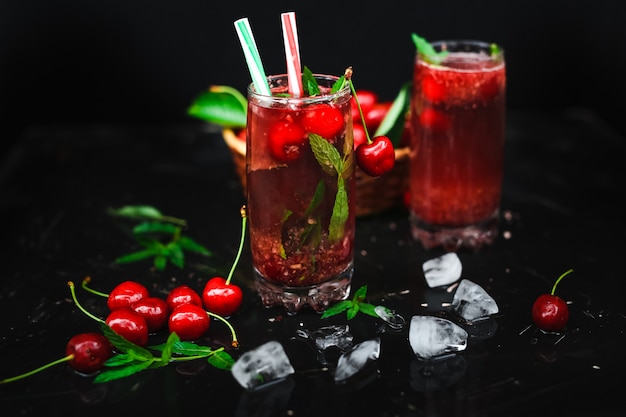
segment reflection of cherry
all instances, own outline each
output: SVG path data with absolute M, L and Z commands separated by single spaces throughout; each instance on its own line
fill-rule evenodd
M 93 332 L 76 334 L 68 342 L 66 346 L 66 356 L 26 373 L 21 374 L 17 376 L 0 380 L 0 384 L 11 382 L 28 377 L 55 365 L 66 362 L 76 371 L 85 374 L 90 374 L 102 369 L 104 362 L 110 358 L 112 354 L 112 347 L 110 342 L 104 335 Z
M 541 294 L 536 300 L 533 305 L 531 314 L 534 322 L 538 328 L 547 331 L 561 331 L 565 326 L 569 317 L 569 310 L 567 305 L 564 300 L 554 294 L 557 284 L 567 275 L 574 271 L 571 269 L 561 275 L 554 284 L 550 294 Z
M 107 317 L 105 321 L 106 323 L 113 331 L 127 340 L 139 346 L 145 346 L 148 342 L 149 332 L 147 323 L 143 316 L 129 307 L 124 307 L 112 311 Z
M 113 288 L 113 290 L 108 294 L 107 305 L 110 311 L 112 311 L 124 307 L 130 307 L 135 302 L 145 297 L 149 297 L 149 290 L 143 285 L 134 281 L 124 281 Z
M 359 167 L 367 174 L 374 177 L 378 177 L 392 169 L 395 163 L 395 153 L 393 145 L 387 136 L 378 136 L 369 141 L 358 146 L 356 150 L 356 160 Z
M 183 304 L 176 308 L 170 315 L 168 323 L 170 333 L 171 332 L 175 332 L 181 340 L 188 341 L 199 339 L 208 329 L 210 324 L 210 320 L 208 314 L 203 308 L 193 304 Z
M 230 316 L 240 307 L 243 297 L 243 293 L 240 287 L 231 283 L 231 280 L 242 251 L 244 242 L 247 216 L 246 207 L 241 208 L 240 213 L 242 218 L 240 243 L 237 255 L 234 261 L 227 279 L 220 277 L 214 277 L 207 282 L 202 293 L 203 306 L 210 312 L 223 316 Z

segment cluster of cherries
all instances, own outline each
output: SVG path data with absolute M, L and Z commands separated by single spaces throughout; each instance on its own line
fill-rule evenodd
M 240 287 L 230 282 L 242 250 L 247 218 L 246 207 L 241 207 L 242 229 L 238 254 L 227 279 L 217 276 L 208 280 L 201 293 L 184 284 L 171 289 L 165 298 L 151 296 L 147 287 L 139 282 L 130 280 L 122 282 L 114 287 L 109 294 L 100 292 L 87 287 L 91 279 L 87 276 L 81 285 L 90 292 L 107 298 L 109 313 L 104 321 L 82 308 L 76 297 L 74 283 L 68 282 L 72 296 L 78 308 L 87 315 L 100 323 L 104 323 L 120 336 L 132 343 L 142 347 L 148 344 L 150 334 L 154 334 L 167 328 L 170 333 L 176 333 L 180 340 L 191 341 L 201 338 L 208 330 L 211 316 L 227 324 L 233 336 L 232 345 L 238 348 L 238 342 L 234 330 L 226 319 L 238 310 L 243 300 L 243 293 Z M 12 377 L 0 380 L 0 384 L 11 382 L 27 377 L 55 365 L 66 362 L 77 372 L 88 375 L 101 370 L 106 362 L 113 354 L 114 348 L 107 337 L 98 332 L 86 332 L 72 336 L 66 345 L 65 356 L 31 371 Z
M 107 305 L 110 311 L 105 321 L 110 328 L 126 339 L 139 346 L 145 346 L 148 342 L 149 334 L 162 330 L 166 325 L 170 333 L 174 332 L 183 340 L 198 340 L 209 328 L 211 315 L 225 317 L 231 316 L 241 305 L 243 294 L 239 286 L 228 283 L 221 277 L 214 277 L 207 281 L 201 295 L 192 288 L 186 285 L 177 286 L 170 291 L 165 299 L 150 295 L 148 289 L 143 285 L 135 281 L 125 281 L 117 285 L 109 294 L 107 300 Z

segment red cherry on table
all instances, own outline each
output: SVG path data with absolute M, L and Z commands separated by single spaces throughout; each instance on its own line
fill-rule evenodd
M 359 167 L 366 173 L 371 176 L 376 177 L 380 176 L 392 169 L 395 163 L 395 153 L 393 145 L 387 136 L 379 136 L 373 138 L 371 143 L 364 143 L 358 146 L 356 150 L 356 160 Z
M 148 342 L 149 332 L 147 323 L 143 316 L 129 307 L 124 307 L 112 311 L 107 317 L 105 321 L 106 323 L 113 331 L 127 340 L 139 346 L 145 346 Z
M 532 307 L 531 314 L 533 321 L 538 328 L 545 331 L 556 332 L 563 330 L 569 319 L 569 308 L 564 300 L 554 294 L 558 283 L 567 275 L 573 271 L 571 268 L 560 276 L 555 283 L 550 294 L 542 294 L 536 299 Z
M 240 287 L 231 283 L 227 283 L 225 279 L 221 277 L 214 277 L 207 282 L 202 293 L 203 304 L 205 309 L 216 314 L 226 317 L 231 316 L 241 305 L 243 298 L 243 293 Z
M 355 123 L 353 126 L 353 146 L 355 150 L 360 144 L 368 142 L 367 141 L 367 136 L 364 127 L 360 124 Z
M 364 113 L 365 122 L 370 132 L 374 132 L 378 128 L 394 103 L 390 102 L 380 102 L 375 104 L 368 112 Z
M 307 134 L 303 127 L 292 120 L 282 120 L 270 126 L 268 133 L 268 149 L 271 156 L 279 163 L 287 163 L 295 160 L 300 157 L 301 149 L 307 139 Z
M 549 294 L 541 294 L 536 300 L 532 308 L 532 318 L 537 327 L 546 331 L 559 331 L 563 329 L 568 321 L 569 317 L 569 310 L 565 301 L 558 296 Z
M 116 286 L 109 294 L 107 300 L 107 305 L 110 311 L 125 307 L 130 307 L 135 302 L 141 299 L 149 296 L 149 290 L 143 285 L 134 281 L 124 281 Z
M 78 334 L 70 338 L 66 346 L 66 355 L 72 356 L 68 364 L 75 370 L 81 373 L 88 374 L 101 370 L 103 365 L 112 355 L 112 346 L 109 340 L 103 335 L 99 333 L 91 332 Z
M 345 125 L 343 115 L 339 109 L 328 104 L 318 104 L 320 105 L 311 106 L 307 108 L 302 120 L 303 126 L 306 132 L 318 134 L 329 141 L 336 136 L 341 133 Z
M 356 93 L 356 99 L 352 96 L 351 103 L 352 114 L 354 120 L 361 120 L 359 110 L 357 103 L 357 98 L 364 115 L 368 112 L 373 108 L 374 104 L 378 102 L 378 97 L 376 93 L 372 91 L 368 90 L 357 90 Z
M 30 371 L 11 377 L 0 380 L 0 384 L 3 384 L 20 380 L 40 372 L 50 367 L 60 363 L 66 362 L 77 372 L 83 374 L 91 374 L 102 369 L 105 362 L 113 355 L 113 348 L 109 340 L 102 334 L 89 332 L 78 334 L 72 337 L 66 345 L 66 356 Z
M 208 314 L 203 308 L 193 304 L 183 304 L 175 309 L 170 315 L 168 323 L 169 330 L 171 333 L 175 332 L 181 340 L 190 341 L 199 339 L 208 329 L 210 324 L 210 320 Z
M 131 308 L 143 316 L 147 323 L 149 332 L 154 332 L 160 330 L 164 326 L 168 319 L 169 311 L 168 305 L 164 299 L 157 297 L 147 297 L 139 300 L 132 304 Z
M 202 307 L 202 300 L 199 294 L 195 290 L 190 287 L 186 285 L 181 285 L 172 289 L 168 294 L 166 298 L 166 303 L 168 307 L 170 312 L 174 311 L 178 306 L 185 304 L 193 304 Z

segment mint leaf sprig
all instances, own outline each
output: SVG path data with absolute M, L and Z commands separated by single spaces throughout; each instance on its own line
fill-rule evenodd
M 136 242 L 145 248 L 116 258 L 115 262 L 119 264 L 126 264 L 152 258 L 154 267 L 159 271 L 163 271 L 171 263 L 181 269 L 185 266 L 185 251 L 194 252 L 206 256 L 213 256 L 211 251 L 191 238 L 181 233 L 187 225 L 186 220 L 161 214 L 159 210 L 151 206 L 137 205 L 135 206 L 125 206 L 118 209 L 108 209 L 109 214 L 116 217 L 121 217 L 141 222 L 133 227 L 132 232 Z
M 133 344 L 116 333 L 106 324 L 101 324 L 101 330 L 118 352 L 104 363 L 105 369 L 95 377 L 93 383 L 103 383 L 126 377 L 147 369 L 153 369 L 166 366 L 173 362 L 189 361 L 206 358 L 211 365 L 219 369 L 230 370 L 235 361 L 223 348 L 213 349 L 209 347 L 198 345 L 192 342 L 181 341 L 177 334 L 172 332 L 165 343 L 144 348 Z M 160 352 L 160 354 L 153 354 L 150 350 Z
M 417 50 L 419 54 L 423 57 L 425 61 L 435 65 L 441 63 L 448 53 L 447 51 L 443 51 L 437 52 L 434 48 L 426 39 L 421 37 L 414 33 L 412 33 L 411 36 Z
M 344 300 L 337 303 L 325 310 L 321 317 L 323 319 L 339 314 L 345 311 L 348 320 L 352 319 L 360 312 L 375 317 L 379 318 L 379 315 L 375 312 L 376 307 L 375 305 L 365 302 L 367 291 L 367 285 L 358 288 L 351 300 Z

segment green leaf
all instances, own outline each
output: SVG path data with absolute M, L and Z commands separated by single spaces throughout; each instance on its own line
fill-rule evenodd
M 137 360 L 133 355 L 125 353 L 121 354 L 117 354 L 111 357 L 105 361 L 104 366 L 107 367 L 114 367 L 123 366 L 132 363 L 136 362 Z
M 347 319 L 350 320 L 354 318 L 357 314 L 358 313 L 360 308 L 358 303 L 353 303 L 353 304 L 347 311 Z
M 367 291 L 367 285 L 364 285 L 359 288 L 355 293 L 353 297 L 353 301 L 356 303 L 360 303 L 361 302 L 365 299 Z
M 161 254 L 159 254 L 155 256 L 153 264 L 157 270 L 162 271 L 167 267 L 167 257 Z
M 348 198 L 343 177 L 339 175 L 338 180 L 337 191 L 329 226 L 329 240 L 332 242 L 338 242 L 344 235 L 344 227 L 349 215 L 349 209 Z
M 375 317 L 379 317 L 377 313 L 375 311 L 376 306 L 372 304 L 362 302 L 358 305 L 360 305 L 360 312 Z
M 107 325 L 103 323 L 101 323 L 100 327 L 103 333 L 115 348 L 120 351 L 124 353 L 132 354 L 135 358 L 147 360 L 153 359 L 153 355 L 148 350 L 129 341 L 117 333 Z
M 183 250 L 178 241 L 171 242 L 166 246 L 169 250 L 169 258 L 172 263 L 176 266 L 180 268 L 184 268 L 185 256 Z
M 153 249 L 146 249 L 118 257 L 115 262 L 119 264 L 123 264 L 140 261 L 151 257 L 156 255 L 158 252 Z
M 312 96 L 317 96 L 321 94 L 318 83 L 313 74 L 309 68 L 305 66 L 302 72 L 302 76 L 303 88 L 305 95 Z
M 394 147 L 398 147 L 401 141 L 404 130 L 406 118 L 410 105 L 410 100 L 411 82 L 407 82 L 402 86 L 391 107 L 383 119 L 381 123 L 375 132 L 373 136 L 387 136 L 391 141 Z
M 215 351 L 215 353 L 208 357 L 208 363 L 214 367 L 220 369 L 226 370 L 230 370 L 235 362 L 231 355 L 223 350 L 218 350 L 220 351 Z
M 447 55 L 447 51 L 437 52 L 430 43 L 423 38 L 412 32 L 412 39 L 418 52 L 423 58 L 427 62 L 434 64 L 439 64 Z
M 329 174 L 341 174 L 343 169 L 343 161 L 339 152 L 333 145 L 321 136 L 310 132 L 309 137 L 310 145 L 316 159 L 322 168 Z
M 354 303 L 350 300 L 343 300 L 331 306 L 323 312 L 321 317 L 322 319 L 333 316 L 342 312 L 350 308 L 353 304 Z
M 324 196 L 325 192 L 325 184 L 323 180 L 320 180 L 317 185 L 313 197 L 309 203 L 306 210 L 305 209 L 304 216 L 306 217 L 310 216 L 320 205 L 323 201 Z
M 102 372 L 96 376 L 93 382 L 96 383 L 102 383 L 107 382 L 118 379 L 124 378 L 148 368 L 152 365 L 152 361 L 146 361 L 144 362 L 139 362 L 132 365 L 126 366 L 121 368 L 117 368 L 110 370 L 106 370 Z
M 331 89 L 331 94 L 333 94 L 341 90 L 345 87 L 346 84 L 345 75 L 343 75 L 337 79 L 333 85 Z
M 174 225 L 170 223 L 156 222 L 144 222 L 137 225 L 133 228 L 133 232 L 135 235 L 155 233 L 174 234 L 181 230 L 180 226 Z
M 114 216 L 125 217 L 133 219 L 146 219 L 161 220 L 163 216 L 159 210 L 154 207 L 146 205 L 130 205 L 115 209 L 108 209 L 109 214 Z
M 186 250 L 198 253 L 204 255 L 209 256 L 213 255 L 211 251 L 197 242 L 191 238 L 186 236 L 181 236 L 178 242 L 183 249 Z
M 235 89 L 225 86 L 213 86 L 208 91 L 204 92 L 193 102 L 187 111 L 188 115 L 225 127 L 238 128 L 242 128 L 246 126 L 247 118 L 247 102 L 244 96 Z

